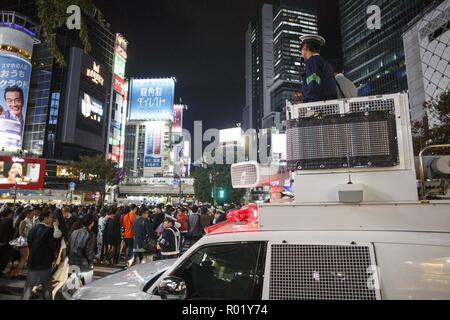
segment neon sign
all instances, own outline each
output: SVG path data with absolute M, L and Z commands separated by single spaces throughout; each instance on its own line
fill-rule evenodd
M 93 63 L 93 68 L 91 69 L 87 69 L 86 74 L 94 83 L 98 85 L 99 84 L 103 86 L 104 84 L 104 80 L 102 76 L 100 74 L 100 64 L 97 65 L 94 61 Z

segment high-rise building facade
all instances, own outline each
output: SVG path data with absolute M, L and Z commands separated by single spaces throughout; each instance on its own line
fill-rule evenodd
M 419 14 L 432 1 L 422 0 L 340 0 L 340 14 L 344 67 L 347 77 L 357 85 L 360 96 L 395 93 L 407 90 L 407 83 L 405 57 L 402 36 L 409 22 Z M 381 26 L 376 24 L 376 11 L 368 10 L 372 6 L 377 6 L 380 10 L 380 18 Z
M 270 93 L 269 89 L 273 82 L 274 73 L 273 66 L 273 5 L 265 4 L 258 10 L 258 14 L 250 21 L 246 34 L 246 44 L 245 48 L 246 64 L 245 76 L 246 86 L 246 105 L 243 110 L 247 113 L 242 117 L 245 121 L 242 125 L 244 130 L 253 129 L 259 130 L 262 126 L 262 118 L 271 112 L 270 97 Z
M 183 110 L 174 106 L 175 78 L 151 79 L 132 79 L 130 80 L 129 97 L 129 108 L 125 134 L 124 163 L 124 167 L 128 180 L 131 178 L 148 178 L 158 176 L 165 176 L 174 174 L 172 131 L 174 127 L 177 135 L 181 135 L 182 121 L 182 114 Z
M 34 46 L 31 79 L 23 139 L 23 151 L 30 157 L 47 159 L 45 189 L 52 190 L 53 195 L 66 192 L 69 181 L 77 181 L 81 178 L 70 175 L 67 164 L 71 161 L 77 161 L 82 156 L 106 155 L 107 151 L 112 150 L 120 158 L 120 148 L 110 148 L 110 138 L 115 139 L 123 134 L 109 128 L 124 129 L 111 120 L 123 118 L 120 114 L 114 114 L 114 105 L 122 104 L 119 96 L 114 88 L 114 72 L 116 34 L 111 32 L 105 21 L 93 13 L 83 13 L 83 20 L 86 24 L 92 49 L 87 55 L 83 50 L 78 30 L 70 30 L 64 26 L 56 30 L 56 42 L 67 64 L 61 65 L 56 62 L 44 40 Z M 38 8 L 35 0 L 3 0 L 2 8 L 24 14 L 38 22 Z M 77 185 L 77 191 L 89 188 L 80 180 Z M 114 147 L 121 143 L 113 141 Z M 122 108 L 118 111 L 123 112 Z
M 439 98 L 439 96 L 450 89 L 450 0 L 447 0 L 440 4 L 433 4 L 421 15 L 417 19 L 413 20 L 408 30 L 404 35 L 404 43 L 406 54 L 407 72 L 411 113 L 411 117 L 413 121 L 422 121 L 425 116 L 428 116 L 428 122 L 432 127 L 436 121 L 432 116 L 426 114 L 424 106 L 425 102 L 430 102 Z
M 298 98 L 301 91 L 301 85 L 304 69 L 304 65 L 302 61 L 300 49 L 300 36 L 307 34 L 318 34 L 318 20 L 317 13 L 313 10 L 304 8 L 304 1 L 292 2 L 284 3 L 274 8 L 273 30 L 274 42 L 274 82 L 270 88 L 271 94 L 271 111 L 277 113 L 281 113 L 281 118 L 285 119 L 284 108 L 287 100 L 294 101 Z
M 64 27 L 59 28 L 56 33 L 56 41 L 67 65 L 58 65 L 44 41 L 34 47 L 35 56 L 32 61 L 33 71 L 31 76 L 29 110 L 25 124 L 23 149 L 33 156 L 57 160 L 70 160 L 76 161 L 80 155 L 94 155 L 100 153 L 104 153 L 107 148 L 108 122 L 111 107 L 112 77 L 116 36 L 95 16 L 82 14 L 87 27 L 89 39 L 92 49 L 89 55 L 78 49 L 83 47 L 77 30 L 70 30 Z M 36 0 L 5 1 L 6 9 L 25 14 L 34 20 L 38 20 L 38 11 Z M 88 117 L 86 106 L 92 112 Z M 82 113 L 83 100 L 85 109 Z
M 122 35 L 118 34 L 116 36 L 115 50 L 114 69 L 113 67 L 114 78 L 112 84 L 112 103 L 109 121 L 109 128 L 106 153 L 107 158 L 118 164 L 122 169 L 124 160 L 124 147 L 126 119 L 128 103 L 127 99 L 128 91 L 128 87 L 125 78 L 125 71 L 126 67 L 128 42 Z

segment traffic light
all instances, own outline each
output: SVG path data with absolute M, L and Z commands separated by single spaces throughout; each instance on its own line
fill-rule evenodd
M 227 193 L 226 189 L 220 188 L 218 190 L 217 188 L 215 193 L 216 197 L 216 201 L 220 204 L 224 204 L 227 200 Z

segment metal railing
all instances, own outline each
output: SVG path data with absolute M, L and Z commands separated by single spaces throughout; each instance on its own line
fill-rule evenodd
M 0 26 L 5 25 L 12 27 L 16 27 L 18 29 L 28 33 L 28 34 L 36 39 L 36 40 L 40 38 L 42 27 L 37 23 L 25 16 L 19 13 L 12 11 L 6 11 L 2 10 L 0 13 Z

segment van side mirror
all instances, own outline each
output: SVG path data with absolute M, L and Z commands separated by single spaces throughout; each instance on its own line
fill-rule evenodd
M 158 292 L 160 296 L 163 300 L 185 300 L 187 297 L 187 289 L 185 281 L 183 279 L 176 277 L 168 277 L 163 279 L 158 286 Z

